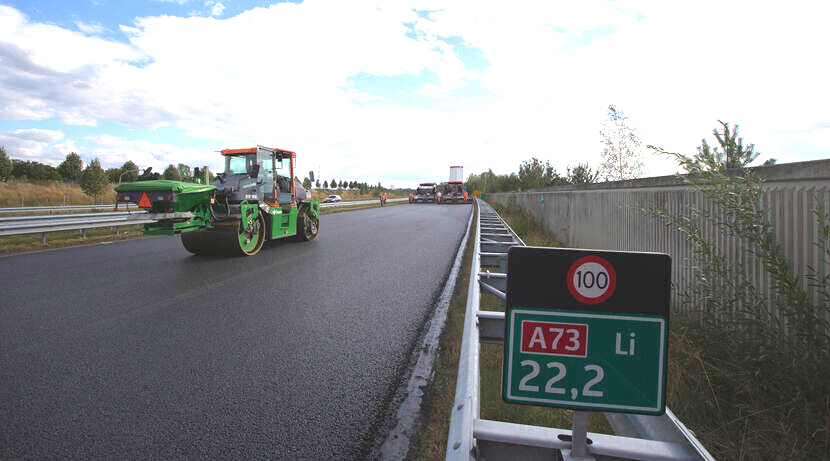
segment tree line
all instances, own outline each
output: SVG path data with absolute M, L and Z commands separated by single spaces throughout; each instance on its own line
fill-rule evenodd
M 164 179 L 171 180 L 179 180 L 197 177 L 201 177 L 203 171 L 198 167 L 193 168 L 181 163 L 177 165 L 170 164 L 162 173 L 152 172 L 152 168 L 140 169 L 133 161 L 129 160 L 117 168 L 104 169 L 97 158 L 92 160 L 85 166 L 80 156 L 75 152 L 69 153 L 57 167 L 39 162 L 9 158 L 4 147 L 0 147 L 0 181 L 7 181 L 11 179 L 34 181 L 60 181 L 70 183 L 78 183 L 84 192 L 91 197 L 98 197 L 105 189 L 108 184 L 117 184 L 123 182 Z M 209 181 L 213 179 L 213 175 L 208 171 Z
M 346 189 L 359 190 L 361 194 L 365 194 L 371 191 L 378 190 L 384 190 L 383 186 L 379 182 L 376 187 L 364 182 L 342 180 L 338 182 L 335 178 L 330 181 L 324 180 L 321 185 L 319 178 L 314 184 L 317 189 Z M 307 188 L 311 188 L 311 182 L 307 177 L 303 182 L 303 186 Z
M 533 156 L 530 160 L 523 161 L 519 166 L 519 172 L 500 175 L 495 174 L 492 170 L 478 174 L 473 174 L 466 180 L 466 188 L 471 191 L 478 190 L 493 192 L 503 192 L 536 189 L 561 185 L 576 184 L 588 184 L 598 182 L 600 174 L 600 169 L 591 167 L 588 163 L 580 164 L 574 167 L 568 167 L 565 174 L 561 175 L 552 167 L 548 161 L 544 162 Z

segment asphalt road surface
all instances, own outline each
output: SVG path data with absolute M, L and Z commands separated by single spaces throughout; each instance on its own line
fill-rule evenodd
M 406 205 L 322 215 L 318 239 L 305 243 L 279 241 L 267 244 L 257 256 L 244 258 L 195 257 L 185 251 L 178 237 L 152 238 L 0 258 L 0 459 L 74 458 L 79 459 L 191 458 L 364 459 L 376 440 L 412 348 L 442 286 L 466 226 L 471 206 Z

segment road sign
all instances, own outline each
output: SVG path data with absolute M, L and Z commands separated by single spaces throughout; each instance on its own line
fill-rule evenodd
M 507 304 L 503 369 L 503 397 L 506 402 L 571 408 L 577 410 L 595 410 L 659 415 L 665 411 L 665 392 L 670 281 L 670 258 L 665 254 L 522 247 L 511 247 L 508 258 Z
M 616 272 L 608 261 L 600 257 L 591 255 L 583 257 L 573 262 L 568 272 L 566 282 L 569 290 L 573 297 L 584 304 L 598 304 L 604 302 L 614 293 L 616 286 Z

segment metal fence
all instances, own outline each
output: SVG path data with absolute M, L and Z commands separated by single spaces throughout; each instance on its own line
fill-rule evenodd
M 72 212 L 86 210 L 111 210 L 115 208 L 115 204 L 109 205 L 79 205 L 55 206 L 16 207 L 0 208 L 0 214 L 12 213 L 16 213 L 63 212 Z M 126 209 L 137 209 L 137 207 L 133 204 L 126 205 L 121 203 L 120 207 Z
M 647 210 L 662 209 L 674 216 L 689 215 L 691 207 L 717 214 L 715 206 L 698 191 L 674 177 L 661 177 L 577 187 L 569 186 L 542 191 L 488 194 L 487 199 L 502 204 L 510 203 L 530 213 L 565 246 L 625 251 L 665 252 L 673 258 L 672 284 L 674 293 L 694 295 L 697 274 L 693 257 L 694 248 L 687 235 L 666 224 Z M 755 168 L 756 175 L 763 180 L 761 206 L 767 213 L 772 229 L 793 273 L 800 277 L 813 272 L 819 280 L 830 275 L 830 265 L 817 245 L 819 230 L 813 211 L 817 208 L 826 215 L 830 213 L 830 159 Z M 775 290 L 774 281 L 766 272 L 763 261 L 751 255 L 743 242 L 728 235 L 721 227 L 708 223 L 702 228 L 704 238 L 713 244 L 730 263 L 744 265 L 748 279 L 766 299 L 774 299 Z M 817 306 L 823 299 L 818 287 L 803 283 L 811 301 Z M 675 310 L 694 309 L 694 304 L 672 306 Z M 774 313 L 777 307 L 771 302 L 769 309 Z
M 586 433 L 587 420 L 585 412 L 576 412 L 573 430 L 540 427 L 480 419 L 479 351 L 481 343 L 501 344 L 504 340 L 504 312 L 480 311 L 481 290 L 506 300 L 507 252 L 511 246 L 524 246 L 523 242 L 490 206 L 477 199 L 479 209 L 459 364 L 455 400 L 452 412 L 445 459 L 454 461 L 523 459 L 530 460 L 553 459 L 560 452 L 578 454 L 579 449 L 592 458 L 675 460 L 713 460 L 711 456 L 668 408 L 663 416 L 651 416 L 605 413 L 607 419 L 617 435 Z
M 46 244 L 47 233 L 72 230 L 79 230 L 85 238 L 85 229 L 110 227 L 114 229 L 115 233 L 119 233 L 119 227 L 127 225 L 137 225 L 155 222 L 156 220 L 142 217 L 146 212 L 142 210 L 126 212 L 71 213 L 75 211 L 95 209 L 114 209 L 115 205 L 90 205 L 86 206 L 2 208 L 0 212 L 12 213 L 33 212 L 69 212 L 72 214 L 31 215 L 27 216 L 0 217 L 0 236 L 34 234 L 41 233 L 42 244 Z M 377 204 L 379 200 L 364 200 L 321 204 L 322 208 L 335 208 L 355 206 Z M 406 202 L 408 198 L 388 199 L 387 202 Z
M 71 230 L 81 230 L 104 227 L 118 227 L 124 225 L 135 225 L 155 222 L 155 219 L 143 219 L 141 215 L 146 215 L 146 211 L 136 211 L 134 212 L 112 212 L 30 216 L 8 217 L 0 218 L 0 236 L 19 235 L 41 233 L 43 244 L 46 239 L 46 233 Z

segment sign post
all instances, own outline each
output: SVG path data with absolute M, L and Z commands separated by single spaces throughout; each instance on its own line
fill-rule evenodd
M 670 257 L 666 254 L 523 247 L 511 247 L 508 254 L 507 299 L 503 368 L 502 395 L 505 402 L 575 409 L 574 455 L 580 456 L 582 451 L 576 440 L 577 415 L 582 418 L 581 410 L 659 415 L 665 412 L 665 396 L 671 265 Z

